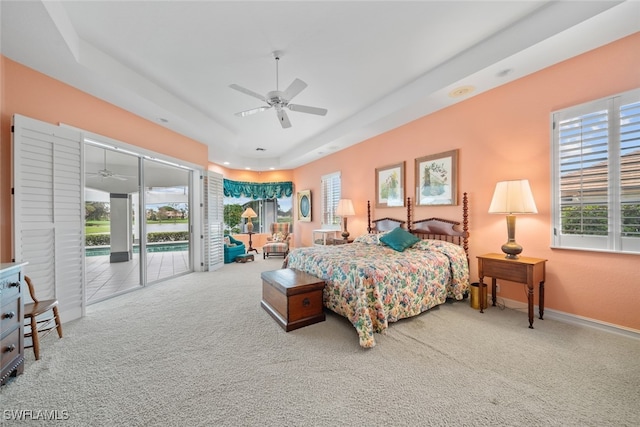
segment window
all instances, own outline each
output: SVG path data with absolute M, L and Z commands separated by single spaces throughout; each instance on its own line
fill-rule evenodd
M 640 88 L 615 97 L 600 100 L 554 113 L 552 118 L 553 134 L 553 205 L 553 234 L 552 239 L 554 247 L 634 253 L 640 253 Z
M 281 182 L 261 183 L 236 181 L 223 179 L 224 193 L 224 227 L 225 233 L 234 234 L 246 232 L 246 219 L 241 217 L 242 213 L 249 207 L 253 209 L 257 216 L 251 219 L 254 233 L 269 233 L 272 223 L 292 222 L 293 182 Z
M 341 174 L 337 172 L 331 174 L 325 175 L 321 177 L 321 195 L 322 221 L 322 228 L 335 229 L 340 229 L 340 219 L 335 214 L 338 203 L 341 197 Z

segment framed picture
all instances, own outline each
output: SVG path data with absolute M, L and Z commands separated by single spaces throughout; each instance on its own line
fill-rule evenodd
M 458 149 L 437 154 L 422 157 L 415 159 L 416 205 L 457 205 L 457 179 Z
M 304 222 L 311 222 L 311 190 L 304 190 L 297 193 L 298 220 Z
M 379 168 L 375 170 L 376 175 L 375 179 L 376 191 L 376 208 L 393 207 L 401 207 L 405 206 L 405 195 L 404 191 L 405 183 L 405 161 L 400 163 Z

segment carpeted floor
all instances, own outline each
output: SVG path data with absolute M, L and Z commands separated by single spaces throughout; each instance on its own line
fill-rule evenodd
M 327 312 L 327 320 L 286 334 L 260 306 L 261 289 L 260 271 L 281 268 L 282 258 L 263 260 L 258 256 L 254 262 L 227 265 L 217 272 L 190 274 L 88 307 L 87 317 L 64 325 L 65 338 L 49 335 L 42 344 L 41 361 L 35 361 L 29 348 L 24 374 L 0 389 L 1 425 L 47 425 L 46 416 L 59 418 L 56 424 L 68 426 L 388 426 L 640 426 L 640 340 L 550 320 L 536 320 L 534 331 L 527 328 L 526 312 L 491 307 L 483 314 L 469 307 L 468 301 L 445 304 L 417 317 L 392 324 L 386 334 L 376 336 L 377 346 L 366 350 L 359 347 L 355 329 L 342 317 Z M 20 413 L 27 421 L 14 420 Z

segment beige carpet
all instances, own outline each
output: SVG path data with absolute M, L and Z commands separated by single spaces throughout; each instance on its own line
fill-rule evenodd
M 367 350 L 360 348 L 355 330 L 345 319 L 328 312 L 327 320 L 286 334 L 260 306 L 261 290 L 260 271 L 280 268 L 282 258 L 262 260 L 261 256 L 254 262 L 227 265 L 217 272 L 190 274 L 89 307 L 87 317 L 64 325 L 65 338 L 47 337 L 42 344 L 41 360 L 36 362 L 28 349 L 25 374 L 0 389 L 1 425 L 51 425 L 33 418 L 57 415 L 64 426 L 388 426 L 640 426 L 640 340 L 554 321 L 536 319 L 534 331 L 527 328 L 526 312 L 490 307 L 483 315 L 470 308 L 467 301 L 445 304 L 415 318 L 392 324 L 386 335 L 376 335 L 377 347 Z M 10 419 L 31 410 L 31 422 Z

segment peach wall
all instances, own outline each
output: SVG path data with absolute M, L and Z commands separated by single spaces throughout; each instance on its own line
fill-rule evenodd
M 409 195 L 414 194 L 414 158 L 459 148 L 459 193 L 468 192 L 470 208 L 470 248 L 472 281 L 478 280 L 476 256 L 489 252 L 500 252 L 500 246 L 507 240 L 505 216 L 487 214 L 496 181 L 521 178 L 530 179 L 539 214 L 518 216 L 516 240 L 524 246 L 524 255 L 548 259 L 545 307 L 556 310 L 640 331 L 640 277 L 637 273 L 640 256 L 551 249 L 550 114 L 555 110 L 640 87 L 640 32 L 611 44 L 571 59 L 440 111 L 294 170 L 294 181 L 299 189 L 312 189 L 312 223 L 295 223 L 296 245 L 311 245 L 311 229 L 320 228 L 318 195 L 321 175 L 341 171 L 343 197 L 353 199 L 357 217 L 349 219 L 349 230 L 353 236 L 366 232 L 366 204 L 375 197 L 374 168 L 406 161 L 406 187 Z M 462 219 L 461 206 L 453 207 L 416 207 L 413 219 L 437 217 Z M 499 297 L 526 302 L 522 285 L 506 283 Z M 406 210 L 400 207 L 375 210 L 375 217 L 406 218 Z
M 126 111 L 4 57 L 0 55 L 0 63 L 2 84 L 0 122 L 0 262 L 9 262 L 11 257 L 11 141 L 10 126 L 13 114 L 19 114 L 54 124 L 64 123 L 70 125 L 195 164 L 207 168 L 208 147 Z

